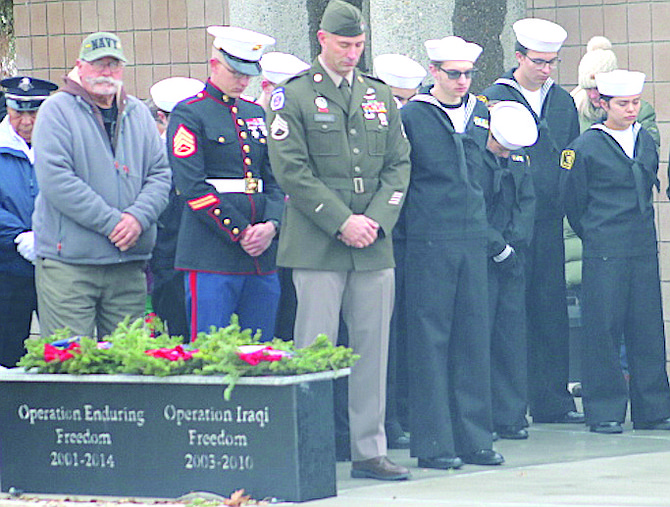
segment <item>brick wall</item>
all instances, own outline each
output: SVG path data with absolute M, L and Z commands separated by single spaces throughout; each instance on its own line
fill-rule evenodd
M 205 80 L 208 74 L 207 63 L 211 39 L 206 33 L 206 26 L 224 23 L 227 17 L 227 0 L 14 0 L 14 24 L 16 40 L 16 63 L 19 74 L 23 72 L 61 84 L 63 75 L 71 69 L 77 58 L 81 42 L 87 34 L 98 31 L 112 31 L 120 37 L 129 61 L 124 73 L 126 88 L 130 93 L 145 99 L 151 85 L 160 79 L 171 76 L 187 76 Z

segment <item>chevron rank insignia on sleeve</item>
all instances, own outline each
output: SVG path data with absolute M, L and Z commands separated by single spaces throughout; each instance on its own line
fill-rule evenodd
M 173 153 L 175 157 L 182 158 L 191 157 L 197 150 L 197 140 L 195 135 L 184 125 L 180 124 L 173 137 Z

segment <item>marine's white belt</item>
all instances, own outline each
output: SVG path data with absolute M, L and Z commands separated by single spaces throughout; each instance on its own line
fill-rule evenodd
M 254 190 L 250 190 L 249 185 L 250 179 L 241 178 L 237 179 L 227 178 L 209 178 L 205 180 L 209 184 L 213 185 L 218 193 L 263 193 L 263 179 L 253 179 L 253 181 L 257 182 L 257 188 Z

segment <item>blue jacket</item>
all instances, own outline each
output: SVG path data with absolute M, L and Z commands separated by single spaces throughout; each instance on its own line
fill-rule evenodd
M 36 178 L 33 166 L 27 154 L 28 148 L 24 142 L 20 141 L 8 122 L 10 118 L 6 117 L 0 125 L 0 272 L 20 276 L 32 277 L 34 273 L 34 269 L 31 263 L 26 260 L 17 252 L 14 240 L 18 234 L 32 229 L 32 222 L 31 218 L 34 207 L 34 201 L 38 190 Z

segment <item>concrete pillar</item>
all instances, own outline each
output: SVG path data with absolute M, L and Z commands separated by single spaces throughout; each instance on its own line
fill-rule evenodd
M 428 61 L 423 43 L 427 39 L 440 38 L 449 35 L 457 35 L 479 44 L 485 49 L 476 64 L 480 71 L 473 82 L 472 91 L 477 93 L 494 81 L 504 70 L 512 65 L 514 52 L 514 37 L 511 30 L 511 24 L 525 15 L 525 0 L 431 0 L 419 2 L 412 0 L 369 0 L 372 36 L 372 56 L 389 52 L 404 54 L 427 66 Z

